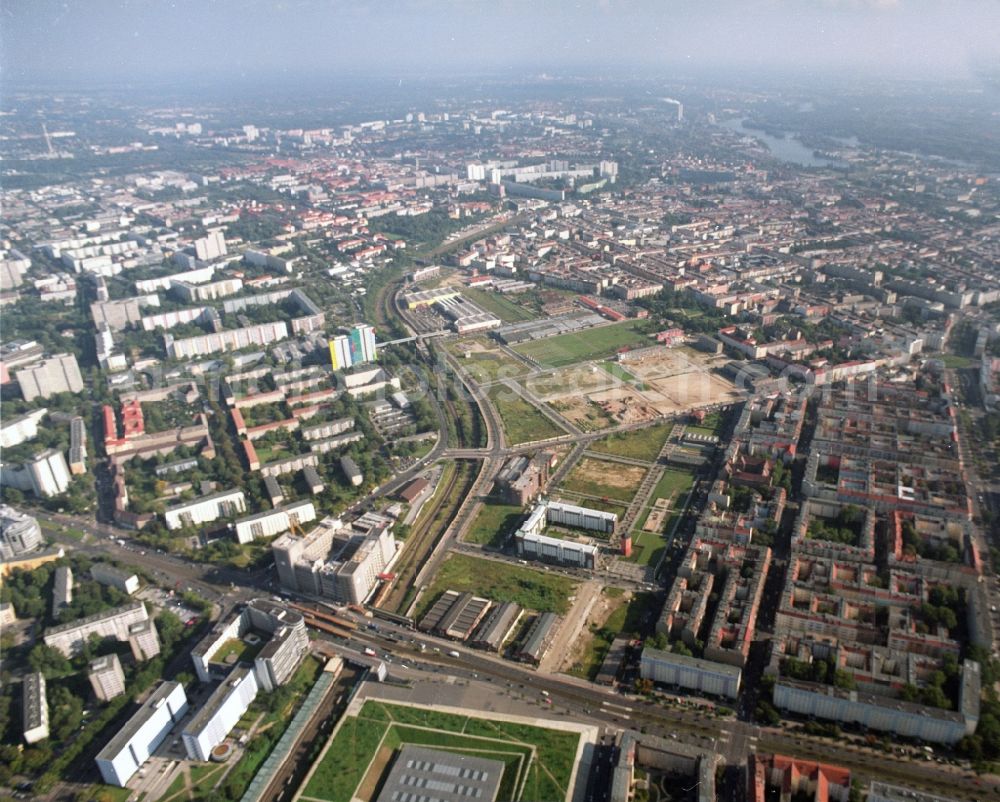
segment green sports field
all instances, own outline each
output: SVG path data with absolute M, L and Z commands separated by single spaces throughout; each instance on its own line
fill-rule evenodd
M 558 367 L 586 360 L 603 359 L 611 356 L 623 348 L 631 348 L 651 344 L 648 335 L 653 325 L 647 321 L 630 320 L 614 324 L 596 327 L 577 332 L 550 337 L 517 345 L 513 349 L 545 366 Z

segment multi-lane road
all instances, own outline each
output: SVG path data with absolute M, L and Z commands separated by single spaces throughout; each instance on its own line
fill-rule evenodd
M 362 650 L 366 645 L 392 657 L 391 672 L 408 680 L 447 675 L 480 685 L 484 701 L 493 693 L 516 691 L 537 699 L 544 690 L 552 701 L 554 712 L 598 724 L 609 729 L 629 728 L 668 738 L 674 738 L 722 755 L 731 766 L 742 763 L 750 751 L 772 752 L 837 764 L 849 769 L 861 780 L 879 779 L 930 790 L 956 798 L 975 800 L 1000 796 L 1000 778 L 980 777 L 951 764 L 928 761 L 919 750 L 907 749 L 905 754 L 874 749 L 860 738 L 845 736 L 835 741 L 811 736 L 791 727 L 762 727 L 718 715 L 707 706 L 673 701 L 664 696 L 654 700 L 625 694 L 565 675 L 548 674 L 481 652 L 462 649 L 457 660 L 446 653 L 457 648 L 455 644 L 379 622 L 379 631 L 359 630 L 347 646 Z M 428 649 L 422 652 L 417 644 L 422 642 Z

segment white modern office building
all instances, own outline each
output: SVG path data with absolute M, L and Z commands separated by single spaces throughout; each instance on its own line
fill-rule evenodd
M 121 787 L 132 777 L 166 738 L 187 712 L 188 702 L 183 686 L 177 682 L 163 682 L 154 691 L 141 707 L 97 755 L 96 764 L 105 783 Z
M 40 528 L 35 518 L 6 505 L 0 505 L 0 558 L 10 559 L 14 556 L 30 552 L 42 546 L 44 542 Z
M 238 665 L 212 694 L 183 730 L 182 737 L 188 757 L 193 760 L 208 761 L 213 748 L 222 742 L 247 710 L 259 691 L 254 672 L 251 668 Z
M 229 618 L 219 622 L 191 651 L 192 662 L 199 680 L 205 683 L 220 676 L 220 670 L 228 672 L 228 666 L 214 662 L 213 657 L 226 642 L 244 637 L 249 634 L 270 635 L 268 641 L 255 658 L 253 666 L 258 686 L 267 692 L 289 681 L 310 647 L 304 619 L 298 612 L 266 599 L 253 599 Z

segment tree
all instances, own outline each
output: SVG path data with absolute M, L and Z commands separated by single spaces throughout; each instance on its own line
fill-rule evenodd
M 166 651 L 170 651 L 174 644 L 183 637 L 185 628 L 184 624 L 178 616 L 169 610 L 164 610 L 156 617 L 156 626 L 161 640 Z
M 28 656 L 28 663 L 33 671 L 40 672 L 48 679 L 66 675 L 72 672 L 71 662 L 62 653 L 43 643 L 34 646 Z
M 48 693 L 51 735 L 57 740 L 63 742 L 68 740 L 77 731 L 81 724 L 83 708 L 82 700 L 63 685 L 56 685 Z

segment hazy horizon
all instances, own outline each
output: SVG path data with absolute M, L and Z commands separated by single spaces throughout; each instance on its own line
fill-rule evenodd
M 504 73 L 511 76 L 578 71 L 624 75 L 667 71 L 683 73 L 784 73 L 801 78 L 813 73 L 863 76 L 875 79 L 965 80 L 1000 69 L 1000 3 L 977 0 L 722 0 L 706 3 L 671 0 L 594 0 L 543 4 L 517 0 L 500 0 L 488 7 L 460 0 L 386 0 L 378 3 L 304 0 L 254 2 L 177 0 L 168 5 L 150 0 L 97 0 L 73 4 L 51 0 L 2 0 L 3 23 L 0 38 L 0 79 L 7 88 L 38 83 L 94 84 L 175 80 L 208 84 L 289 78 L 464 76 L 480 73 Z

